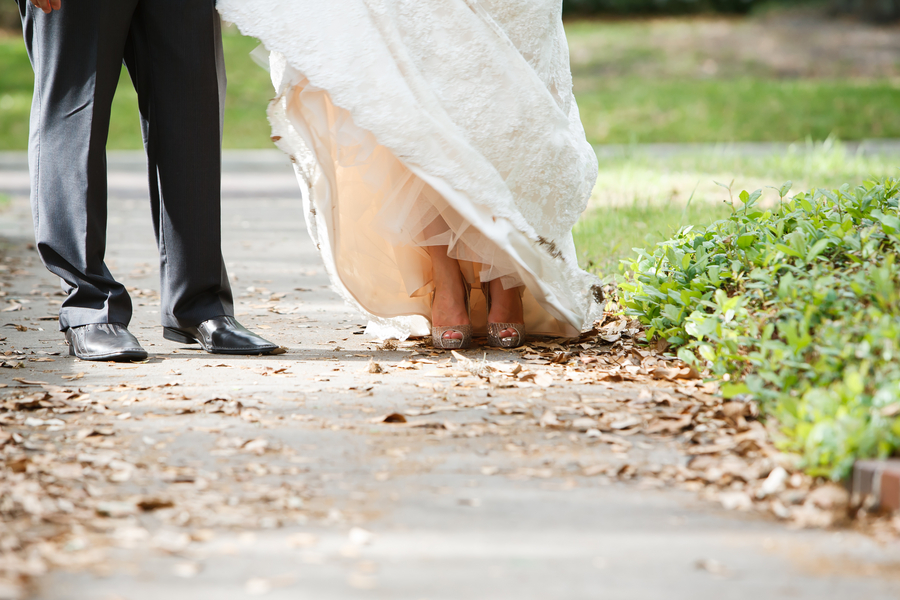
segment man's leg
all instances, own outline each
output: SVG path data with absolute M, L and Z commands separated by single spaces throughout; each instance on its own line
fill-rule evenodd
M 60 311 L 60 330 L 91 324 L 128 323 L 131 317 L 131 302 L 124 287 L 113 278 L 104 262 L 107 219 L 106 147 L 111 103 L 119 78 L 124 47 L 136 0 L 102 0 L 63 2 L 61 10 L 45 14 L 25 0 L 19 0 L 27 49 L 35 72 L 35 90 L 32 109 L 29 157 L 32 179 L 32 202 L 37 250 L 47 268 L 61 278 L 68 296 Z
M 221 251 L 221 145 L 225 82 L 219 17 L 213 0 L 139 0 L 127 45 L 125 60 L 137 89 L 150 168 L 152 207 L 161 259 L 162 315 L 165 338 L 182 343 L 199 343 L 208 352 L 232 354 L 265 354 L 278 347 L 241 326 L 233 317 L 233 301 Z
M 233 301 L 221 251 L 221 142 L 225 89 L 225 78 L 219 17 L 213 0 L 139 0 L 132 24 L 125 59 L 138 93 L 150 171 L 152 210 L 161 259 L 162 325 L 175 328 L 194 326 L 214 317 L 233 315 Z

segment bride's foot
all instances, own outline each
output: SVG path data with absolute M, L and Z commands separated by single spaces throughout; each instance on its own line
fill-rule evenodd
M 447 257 L 446 247 L 432 247 L 433 278 L 435 287 L 432 303 L 432 340 L 435 348 L 452 349 L 466 348 L 471 345 L 472 331 L 468 308 L 468 287 L 463 278 L 456 260 Z
M 460 276 L 456 280 L 444 281 L 435 280 L 435 288 L 434 301 L 432 307 L 432 326 L 438 328 L 471 324 L 466 303 L 467 290 Z M 442 335 L 444 339 L 462 339 L 463 335 L 459 331 L 449 330 Z
M 504 290 L 500 279 L 494 279 L 486 286 L 489 306 L 488 321 L 489 344 L 493 346 L 507 347 L 511 348 L 520 346 L 524 341 L 525 332 L 524 323 L 524 310 L 522 300 L 522 287 L 517 287 Z

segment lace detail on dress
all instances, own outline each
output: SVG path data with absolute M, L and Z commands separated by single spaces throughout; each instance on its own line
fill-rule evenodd
M 594 277 L 579 269 L 570 230 L 585 207 L 597 175 L 597 158 L 585 140 L 574 99 L 559 0 L 335 0 L 301 8 L 292 0 L 219 0 L 219 11 L 246 34 L 256 37 L 272 52 L 272 74 L 277 93 L 268 111 L 277 145 L 292 156 L 301 185 L 309 229 L 336 287 L 346 298 L 369 313 L 396 323 L 398 335 L 419 334 L 429 316 L 427 293 L 430 267 L 414 246 L 442 240 L 459 240 L 460 258 L 489 259 L 490 271 L 477 275 L 510 277 L 525 284 L 526 320 L 530 332 L 570 336 L 591 323 Z M 438 213 L 449 226 L 436 237 L 423 228 Z

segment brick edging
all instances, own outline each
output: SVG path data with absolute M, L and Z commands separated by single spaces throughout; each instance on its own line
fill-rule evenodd
M 894 511 L 900 509 L 900 459 L 887 459 L 883 460 L 867 460 L 857 461 L 854 465 L 850 481 L 851 503 L 856 506 L 864 506 L 875 510 Z

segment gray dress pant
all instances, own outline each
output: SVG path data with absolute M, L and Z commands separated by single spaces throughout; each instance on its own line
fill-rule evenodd
M 214 0 L 62 0 L 62 9 L 45 15 L 26 0 L 17 0 L 22 17 L 25 42 L 35 74 L 29 153 L 36 246 L 46 267 L 61 278 L 67 297 L 60 310 L 60 329 L 95 323 L 129 323 L 133 306 L 124 286 L 115 280 L 104 262 L 107 222 L 107 175 L 106 152 L 111 105 L 124 60 L 137 91 L 144 142 L 148 158 L 152 218 L 160 254 L 162 325 L 172 327 L 192 326 L 216 316 L 233 315 L 233 301 L 221 251 L 221 136 L 226 83 L 222 51 L 220 23 Z

